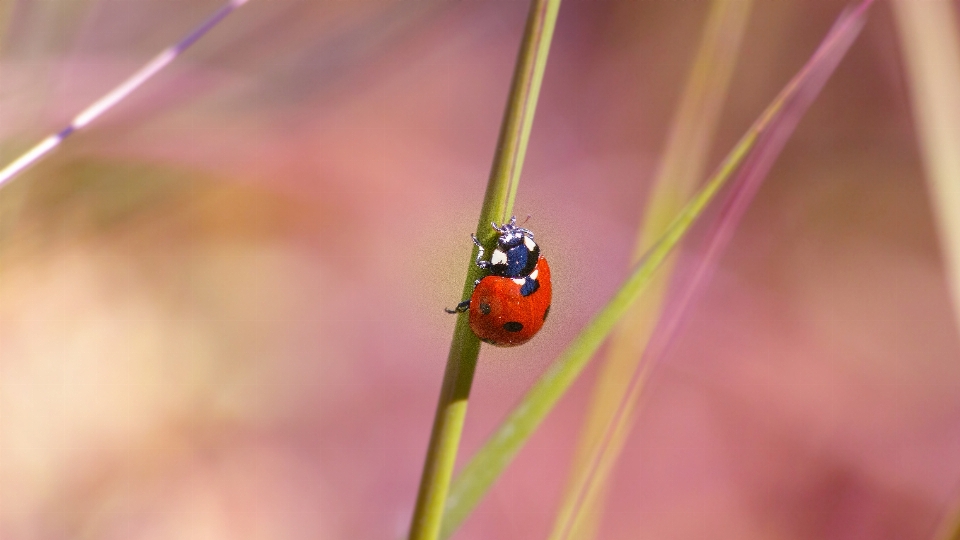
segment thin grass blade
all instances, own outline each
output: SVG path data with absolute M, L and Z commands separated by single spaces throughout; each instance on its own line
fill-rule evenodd
M 15 3 L 13 2 L 4 2 L 0 7 L 0 48 L 5 44 L 4 38 L 8 29 L 11 14 L 13 11 Z
M 561 0 L 532 0 L 518 57 L 486 192 L 477 226 L 476 237 L 489 248 L 493 239 L 489 225 L 491 221 L 504 222 L 511 215 L 551 42 Z M 438 536 L 444 515 L 444 508 L 455 463 L 480 347 L 480 342 L 470 329 L 467 317 L 460 315 L 456 324 L 441 389 L 409 536 L 410 540 L 433 540 Z M 473 263 L 476 253 L 472 253 L 465 281 L 463 297 L 470 296 L 474 282 L 480 277 L 480 269 Z
M 752 7 L 752 0 L 713 0 L 699 48 L 673 123 L 642 222 L 638 230 L 634 258 L 635 263 L 664 232 L 669 223 L 705 176 L 706 163 Z M 596 536 L 607 473 L 618 455 L 624 438 L 616 434 L 610 442 L 611 450 L 606 456 L 607 462 L 593 470 L 591 461 L 593 450 L 600 444 L 606 427 L 623 401 L 631 374 L 635 372 L 659 314 L 674 262 L 672 255 L 648 287 L 646 292 L 626 314 L 612 335 L 606 358 L 596 381 L 576 454 L 551 537 L 566 536 L 585 540 Z M 580 499 L 590 470 L 599 484 L 588 501 Z
M 127 79 L 75 116 L 68 126 L 44 139 L 8 165 L 0 170 L 0 187 L 24 171 L 62 143 L 67 137 L 90 124 L 104 113 L 119 103 L 167 66 L 183 52 L 206 34 L 237 8 L 250 0 L 229 0 L 211 16 L 176 43 L 161 52 Z
M 750 179 L 754 174 L 735 175 L 741 168 L 759 171 L 770 165 L 777 152 L 756 155 L 752 153 L 760 142 L 773 148 L 784 143 L 792 128 L 781 118 L 792 118 L 798 122 L 805 101 L 813 98 L 828 78 L 862 27 L 864 14 L 873 0 L 865 0 L 840 20 L 810 60 L 774 100 L 723 161 L 718 170 L 674 219 L 664 235 L 647 253 L 608 304 L 594 317 L 508 416 L 497 430 L 467 465 L 453 484 L 448 500 L 442 538 L 448 537 L 471 511 L 585 367 L 593 355 L 632 304 L 650 283 L 654 274 L 694 223 L 725 185 L 733 178 Z M 728 215 L 743 205 L 733 196 L 722 214 Z M 748 185 L 744 184 L 736 193 L 749 193 Z
M 960 150 L 960 46 L 960 34 L 956 4 L 948 0 L 929 0 L 921 2 L 910 0 L 898 0 L 892 3 L 899 31 L 920 150 L 930 188 L 932 202 L 937 220 L 941 244 L 956 315 L 960 322 Z
M 958 24 L 960 4 L 946 0 L 931 0 L 920 2 L 913 0 L 895 0 L 892 5 L 899 32 L 920 152 L 926 173 L 937 223 L 948 283 L 952 296 L 956 322 L 960 327 L 960 30 Z M 960 500 L 955 500 L 935 538 L 939 540 L 960 540 Z
M 731 182 L 718 216 L 706 232 L 702 253 L 676 286 L 634 373 L 629 378 L 628 389 L 597 445 L 591 450 L 586 478 L 576 499 L 571 514 L 557 538 L 566 539 L 574 526 L 573 516 L 595 495 L 619 454 L 620 448 L 617 442 L 625 437 L 631 426 L 634 412 L 648 374 L 665 355 L 677 331 L 705 283 L 709 280 L 723 251 L 728 244 L 740 220 L 796 126 L 844 55 L 862 27 L 865 12 L 860 9 L 843 14 L 809 63 L 795 92 L 785 100 L 783 106 L 757 140 L 753 149 Z M 860 6 L 864 11 L 869 3 Z

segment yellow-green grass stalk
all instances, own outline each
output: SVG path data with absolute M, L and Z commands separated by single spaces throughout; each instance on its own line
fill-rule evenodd
M 676 113 L 638 233 L 633 258 L 634 265 L 664 232 L 705 175 L 706 163 L 752 7 L 752 0 L 712 0 L 697 53 Z M 671 255 L 650 283 L 645 293 L 625 314 L 611 337 L 607 355 L 597 379 L 564 494 L 550 537 L 555 538 L 565 535 L 570 538 L 585 539 L 595 537 L 600 517 L 608 474 L 619 455 L 633 416 L 633 399 L 624 429 L 614 435 L 604 462 L 595 470 L 590 465 L 592 450 L 600 443 L 604 430 L 625 398 L 631 376 L 637 370 L 658 316 L 674 263 Z M 580 501 L 591 470 L 595 471 L 598 487 L 587 501 Z
M 15 3 L 11 2 L 7 2 L 0 5 L 0 47 L 6 42 L 1 38 L 6 35 Z M 1 65 L 0 69 L 2 69 Z
M 949 0 L 895 0 L 892 4 L 899 33 L 920 153 L 929 185 L 932 204 L 936 218 L 947 279 L 953 300 L 955 321 L 960 329 L 960 34 L 957 5 Z M 955 501 L 937 536 L 937 540 L 960 540 L 960 501 Z
M 735 196 L 723 207 L 724 213 L 742 211 L 743 194 L 755 192 L 756 185 L 746 186 L 745 181 L 756 181 L 762 174 L 737 174 L 740 168 L 761 170 L 767 169 L 804 111 L 843 57 L 862 27 L 864 13 L 873 0 L 864 0 L 858 7 L 842 17 L 811 59 L 781 92 L 724 159 L 717 171 L 679 212 L 664 234 L 645 255 L 613 297 L 585 327 L 566 350 L 537 382 L 465 467 L 451 487 L 443 523 L 442 538 L 448 538 L 472 510 L 546 416 L 565 393 L 609 334 L 653 279 L 654 275 L 689 229 L 725 185 L 736 176 L 737 181 L 729 190 Z M 753 153 L 759 142 L 764 146 L 761 152 Z M 715 260 L 716 251 L 711 244 L 711 258 Z
M 518 56 L 491 171 L 476 230 L 476 236 L 484 246 L 492 247 L 493 236 L 490 222 L 505 222 L 511 215 L 551 42 L 561 0 L 532 0 Z M 460 315 L 456 323 L 426 457 L 409 536 L 410 540 L 431 540 L 438 537 L 459 445 L 480 347 L 480 342 L 470 329 L 466 315 Z M 471 293 L 474 282 L 480 277 L 480 269 L 473 263 L 474 253 L 468 265 L 463 293 L 465 298 Z
M 933 208 L 936 216 L 947 277 L 953 297 L 955 314 L 960 318 L 960 33 L 957 26 L 957 5 L 949 0 L 897 0 L 892 3 L 899 32 L 920 152 L 929 184 Z

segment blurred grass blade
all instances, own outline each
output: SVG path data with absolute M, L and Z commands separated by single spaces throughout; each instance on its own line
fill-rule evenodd
M 5 2 L 0 5 L 0 51 L 2 51 L 5 44 L 6 44 L 5 37 L 8 29 L 15 3 L 13 2 Z
M 892 3 L 900 37 L 921 155 L 930 187 L 932 203 L 937 220 L 947 277 L 953 297 L 955 315 L 960 319 L 960 34 L 957 27 L 957 4 L 948 0 L 897 0 Z
M 960 497 L 954 497 L 939 527 L 937 532 L 933 538 L 935 540 L 960 540 Z
M 229 0 L 211 16 L 176 43 L 165 49 L 120 84 L 75 116 L 68 126 L 44 139 L 5 167 L 0 170 L 0 187 L 17 176 L 58 146 L 68 136 L 85 127 L 126 98 L 169 64 L 237 8 L 249 0 Z
M 960 327 L 960 31 L 958 27 L 957 4 L 948 0 L 897 0 L 892 3 L 899 32 L 921 155 L 930 188 L 932 204 L 937 221 L 947 280 L 953 299 L 955 321 Z M 939 540 L 960 540 L 960 501 L 955 501 L 936 537 Z
M 452 486 L 448 499 L 442 537 L 447 538 L 471 511 L 577 377 L 617 323 L 652 280 L 653 275 L 708 205 L 738 170 L 744 172 L 735 176 L 742 184 L 731 187 L 732 196 L 722 210 L 722 215 L 733 215 L 744 208 L 744 194 L 751 194 L 751 186 L 746 182 L 770 166 L 802 114 L 844 55 L 862 27 L 864 14 L 873 0 L 865 0 L 854 9 L 844 14 L 809 61 L 772 102 L 724 160 L 717 171 L 680 212 L 657 243 L 651 248 L 611 300 L 586 326 L 566 350 L 525 396 L 468 464 Z M 761 144 L 771 150 L 752 153 Z M 724 231 L 718 230 L 716 236 L 721 237 Z
M 568 518 L 555 538 L 568 538 L 574 526 L 577 512 L 593 499 L 619 455 L 622 441 L 631 427 L 633 414 L 647 375 L 664 355 L 694 300 L 707 282 L 741 218 L 796 126 L 858 34 L 863 22 L 863 10 L 843 14 L 808 65 L 813 68 L 800 73 L 803 78 L 796 90 L 783 104 L 769 128 L 759 136 L 750 154 L 737 172 L 717 217 L 705 234 L 705 245 L 700 256 L 694 259 L 693 268 L 676 284 L 675 295 L 670 297 L 654 332 L 633 373 L 628 375 L 627 390 L 612 417 L 606 425 L 598 443 L 591 448 L 585 477 Z
M 511 215 L 553 33 L 561 0 L 532 0 L 518 57 L 486 192 L 477 226 L 476 235 L 485 246 L 492 248 L 493 232 L 490 226 L 491 221 L 504 222 Z M 439 533 L 466 412 L 467 403 L 479 353 L 480 342 L 470 329 L 467 316 L 461 314 L 457 319 L 426 457 L 409 536 L 410 540 L 433 540 Z M 481 277 L 480 270 L 474 263 L 475 251 L 469 261 L 462 299 L 468 297 L 472 291 L 475 280 Z
M 674 120 L 643 220 L 637 235 L 634 262 L 659 238 L 704 177 L 706 162 L 752 7 L 752 0 L 713 0 L 698 51 Z M 671 256 L 640 298 L 624 316 L 612 336 L 606 359 L 596 382 L 565 493 L 550 538 L 566 535 L 571 538 L 586 539 L 595 536 L 608 472 L 620 450 L 623 439 L 618 432 L 610 442 L 610 450 L 606 455 L 607 462 L 596 469 L 591 468 L 591 455 L 602 439 L 604 426 L 609 425 L 627 391 L 630 375 L 636 371 L 656 319 L 672 272 L 673 260 Z M 581 498 L 589 471 L 594 471 L 597 487 L 588 501 Z

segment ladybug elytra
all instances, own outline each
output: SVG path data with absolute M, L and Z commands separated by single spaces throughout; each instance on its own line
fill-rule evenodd
M 447 313 L 460 313 L 469 311 L 469 323 L 474 333 L 484 342 L 498 346 L 516 346 L 529 341 L 541 328 L 549 312 L 552 298 L 552 290 L 549 265 L 543 257 L 531 231 L 516 225 L 516 218 L 512 217 L 509 222 L 499 226 L 495 223 L 490 224 L 498 233 L 497 246 L 489 261 L 483 260 L 484 249 L 475 235 L 471 235 L 479 250 L 475 264 L 482 269 L 489 270 L 490 274 L 477 281 L 470 298 L 458 304 L 454 310 L 447 309 Z

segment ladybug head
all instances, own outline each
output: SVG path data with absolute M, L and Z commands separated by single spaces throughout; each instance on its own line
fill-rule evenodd
M 498 248 L 505 251 L 522 243 L 525 237 L 534 240 L 534 234 L 529 230 L 516 225 L 516 217 L 512 216 L 510 221 L 499 226 L 495 223 L 491 223 L 492 227 L 500 234 L 497 241 Z

